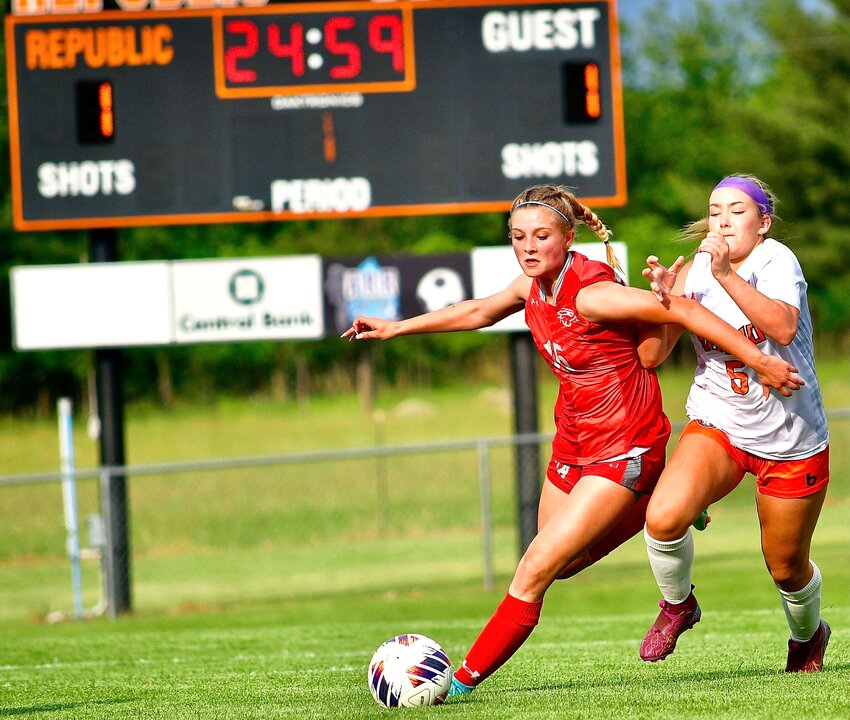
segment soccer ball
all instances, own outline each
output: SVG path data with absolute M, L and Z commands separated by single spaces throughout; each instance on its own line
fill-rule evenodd
M 377 648 L 369 664 L 368 680 L 371 693 L 378 703 L 387 707 L 406 707 L 440 704 L 446 697 L 451 684 L 452 673 L 451 661 L 438 643 L 423 635 L 410 633 L 399 635 L 385 642 Z

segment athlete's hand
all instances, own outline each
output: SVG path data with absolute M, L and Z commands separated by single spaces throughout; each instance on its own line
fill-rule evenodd
M 649 280 L 651 290 L 662 303 L 665 295 L 671 292 L 675 284 L 678 273 L 685 261 L 683 256 L 679 256 L 673 264 L 668 268 L 659 263 L 657 256 L 652 255 L 647 257 L 647 268 L 643 269 L 642 275 Z
M 706 234 L 706 236 L 698 247 L 697 252 L 707 252 L 711 257 L 711 270 L 712 274 L 717 280 L 721 280 L 733 273 L 730 262 L 730 247 L 728 242 L 719 232 L 711 231 Z
M 374 317 L 367 317 L 359 316 L 352 322 L 352 326 L 340 336 L 349 340 L 377 339 L 386 340 L 394 337 L 397 333 L 398 322 Z
M 770 388 L 776 388 L 783 396 L 790 397 L 794 391 L 798 390 L 805 385 L 803 379 L 796 375 L 798 369 L 776 356 L 763 355 L 760 367 L 754 368 L 758 374 L 759 380 L 763 386 L 765 398 L 769 396 Z

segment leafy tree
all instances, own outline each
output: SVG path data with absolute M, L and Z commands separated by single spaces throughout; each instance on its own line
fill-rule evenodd
M 850 60 L 850 4 L 836 0 L 818 6 L 793 0 L 752 0 L 715 4 L 701 0 L 677 16 L 665 0 L 659 0 L 637 27 L 626 28 L 625 101 L 630 202 L 618 223 L 638 235 L 628 241 L 647 248 L 646 228 L 677 227 L 704 215 L 708 190 L 725 174 L 751 171 L 771 184 L 782 202 L 778 211 L 789 223 L 776 222 L 775 235 L 790 242 L 806 272 L 817 331 L 846 338 L 850 322 L 850 307 L 846 302 L 850 248 L 848 222 L 850 203 L 845 187 L 850 165 L 850 142 L 843 119 L 848 117 Z M 653 253 L 673 258 L 681 248 L 663 249 L 664 238 L 656 238 Z M 647 223 L 649 214 L 658 219 Z
M 850 114 L 850 2 L 833 0 L 814 10 L 795 0 L 759 1 L 760 13 L 774 58 L 770 72 L 747 108 L 745 133 L 765 177 L 769 177 L 782 202 L 779 212 L 790 220 L 788 231 L 790 241 L 806 272 L 816 325 L 820 331 L 846 339 L 850 318 L 847 290 L 850 285 L 850 197 L 847 192 L 847 179 L 850 175 L 850 142 L 845 121 Z

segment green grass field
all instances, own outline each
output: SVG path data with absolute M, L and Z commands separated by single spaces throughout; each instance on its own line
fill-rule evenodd
M 811 676 L 784 675 L 787 625 L 760 556 L 751 481 L 712 509 L 712 526 L 696 536 L 695 580 L 704 618 L 663 664 L 643 664 L 636 655 L 640 639 L 657 612 L 658 595 L 638 537 L 601 563 L 549 591 L 540 626 L 517 655 L 472 696 L 439 708 L 391 711 L 376 706 L 366 687 L 366 665 L 377 644 L 400 632 L 422 632 L 438 640 L 457 663 L 504 594 L 517 559 L 511 452 L 497 449 L 492 457 L 495 590 L 484 590 L 475 453 L 456 453 L 275 468 L 130 478 L 134 614 L 117 620 L 46 623 L 48 612 L 71 609 L 70 572 L 64 553 L 61 495 L 55 484 L 0 489 L 0 717 L 55 718 L 377 718 L 394 716 L 480 718 L 850 718 L 850 530 L 850 420 L 832 424 L 832 484 L 813 544 L 813 555 L 824 573 L 823 614 L 834 628 L 824 673 Z M 353 398 L 282 407 L 261 400 L 178 410 L 167 416 L 143 407 L 128 409 L 128 459 L 131 464 L 503 435 L 510 434 L 510 406 L 503 389 L 471 388 L 386 394 L 379 399 L 386 421 L 363 415 Z M 0 459 L 5 474 L 53 470 L 57 465 L 55 422 L 0 420 Z M 850 363 L 820 366 L 828 408 L 850 407 Z M 661 375 L 669 415 L 679 421 L 688 376 L 671 370 Z M 79 419 L 76 446 L 79 467 L 92 467 L 95 450 Z M 80 483 L 81 515 L 98 508 L 94 482 Z M 85 565 L 86 606 L 98 598 L 97 564 Z M 541 398 L 541 427 L 548 427 L 550 404 Z

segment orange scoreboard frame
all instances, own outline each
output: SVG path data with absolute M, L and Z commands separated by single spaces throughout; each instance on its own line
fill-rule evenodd
M 615 1 L 404 0 L 395 2 L 328 2 L 174 11 L 108 11 L 75 15 L 7 16 L 5 23 L 14 226 L 21 231 L 323 218 L 503 211 L 522 188 L 542 181 L 567 184 L 594 206 L 623 205 L 626 198 L 618 26 Z

